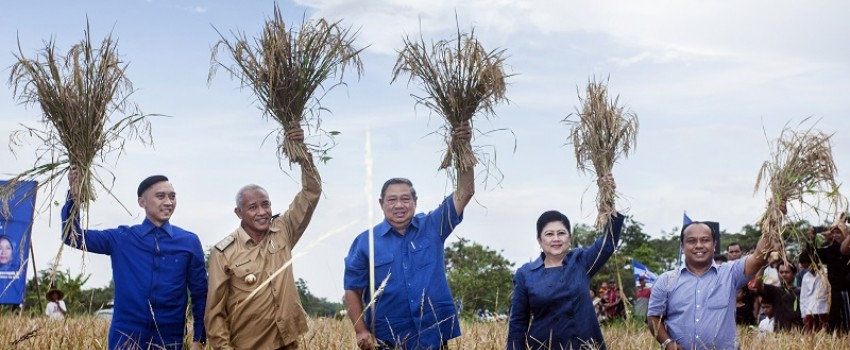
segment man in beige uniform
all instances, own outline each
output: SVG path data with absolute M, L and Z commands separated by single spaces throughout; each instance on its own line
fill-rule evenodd
M 288 267 L 250 300 L 244 301 L 249 294 L 291 259 L 291 250 L 305 231 L 318 202 L 321 191 L 320 178 L 311 159 L 301 163 L 302 187 L 286 212 L 281 215 L 272 216 L 271 203 L 265 189 L 255 185 L 249 185 L 242 188 L 237 195 L 237 206 L 234 211 L 241 221 L 240 227 L 214 246 L 211 250 L 209 262 L 209 288 L 205 320 L 209 344 L 215 349 L 297 349 L 299 336 L 307 331 L 306 319 L 297 291 L 291 266 Z M 303 141 L 303 130 L 296 129 L 287 133 L 285 137 Z

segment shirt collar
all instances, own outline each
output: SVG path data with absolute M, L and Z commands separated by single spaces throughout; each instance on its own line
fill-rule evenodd
M 540 268 L 544 266 L 544 262 L 545 254 L 541 252 L 539 257 L 531 263 L 530 268 L 531 270 L 535 270 Z
M 716 271 L 719 269 L 720 265 L 713 261 L 712 264 L 706 272 L 710 271 L 709 270 L 713 269 Z M 681 272 L 682 272 L 685 270 L 691 271 L 687 269 L 686 261 L 685 263 L 684 260 L 678 270 Z
M 260 242 L 254 241 L 252 237 L 248 234 L 240 224 L 237 230 L 237 239 L 240 245 L 245 245 L 250 242 L 255 245 L 260 244 Z M 267 235 L 271 233 L 275 233 L 279 231 L 279 228 L 273 225 L 271 225 L 268 230 Z
M 154 231 L 157 227 L 147 218 L 145 218 L 142 224 L 142 228 L 141 233 L 142 236 L 146 235 Z M 168 237 L 173 237 L 173 228 L 169 221 L 166 221 L 160 228 L 170 236 Z
M 386 235 L 394 230 L 385 217 L 385 219 L 377 225 L 376 225 L 374 229 L 376 233 L 382 236 Z M 419 227 L 418 218 L 415 216 L 412 218 L 407 230 L 406 229 L 406 233 L 410 231 L 410 228 L 418 229 Z

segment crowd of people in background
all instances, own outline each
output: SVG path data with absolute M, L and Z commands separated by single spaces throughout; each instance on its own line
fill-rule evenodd
M 600 324 L 605 322 L 614 320 L 625 317 L 626 306 L 622 298 L 621 291 L 615 279 L 611 279 L 601 282 L 599 287 L 596 291 L 591 287 L 590 293 L 597 319 Z M 645 286 L 645 279 L 642 279 L 643 286 Z M 645 317 L 645 305 L 643 314 Z M 648 292 L 649 288 L 644 289 Z M 637 309 L 637 304 L 634 305 Z
M 736 308 L 736 324 L 746 326 L 757 327 L 765 332 L 781 332 L 802 330 L 807 333 L 823 330 L 845 332 L 850 331 L 850 300 L 847 295 L 850 287 L 850 233 L 845 222 L 829 227 L 813 227 L 809 232 L 809 243 L 803 245 L 796 257 L 788 251 L 787 259 L 781 259 L 778 254 L 771 254 L 768 263 L 745 288 L 738 290 Z M 716 256 L 715 261 L 719 263 L 740 259 L 740 244 L 732 243 L 727 246 L 726 255 Z

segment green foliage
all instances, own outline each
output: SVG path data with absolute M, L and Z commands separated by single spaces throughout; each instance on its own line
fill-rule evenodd
M 510 307 L 510 297 L 512 290 L 513 264 L 501 255 L 502 251 L 496 251 L 466 239 L 462 238 L 445 249 L 446 268 L 447 278 L 452 291 L 464 316 L 471 316 L 477 309 L 499 312 L 507 311 Z
M 115 288 L 114 281 L 111 281 L 107 286 L 99 288 L 94 288 L 83 290 L 80 293 L 83 300 L 82 300 L 85 305 L 84 313 L 91 314 L 101 309 L 106 307 L 109 302 L 113 301 L 115 293 Z
M 330 302 L 324 298 L 320 298 L 312 294 L 309 290 L 307 284 L 303 279 L 299 278 L 296 282 L 296 288 L 298 292 L 302 306 L 304 309 L 306 314 L 314 317 L 318 316 L 331 317 L 335 316 L 338 312 L 344 308 L 342 304 Z
M 47 303 L 46 294 L 49 290 L 54 288 L 61 290 L 64 294 L 64 300 L 67 307 L 69 315 L 78 315 L 84 313 L 88 310 L 88 304 L 89 300 L 83 292 L 82 287 L 91 276 L 80 273 L 75 276 L 71 274 L 70 269 L 63 271 L 57 270 L 51 285 L 51 269 L 46 269 L 38 272 L 38 290 L 36 290 L 36 284 L 35 277 L 28 281 L 26 288 L 24 307 L 30 314 L 43 314 Z

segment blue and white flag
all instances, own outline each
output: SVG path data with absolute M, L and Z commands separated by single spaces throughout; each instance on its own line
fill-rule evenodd
M 636 284 L 641 276 L 645 277 L 645 280 L 648 285 L 654 284 L 658 276 L 647 268 L 642 264 L 633 259 L 632 260 L 632 268 L 634 276 L 635 282 Z
M 686 211 L 684 211 L 683 215 L 683 219 L 682 232 L 684 229 L 684 227 L 692 223 L 694 221 L 690 218 L 689 218 Z M 678 256 L 677 267 L 681 265 L 684 260 L 684 253 L 682 250 L 681 242 L 680 241 L 679 248 L 679 254 Z

